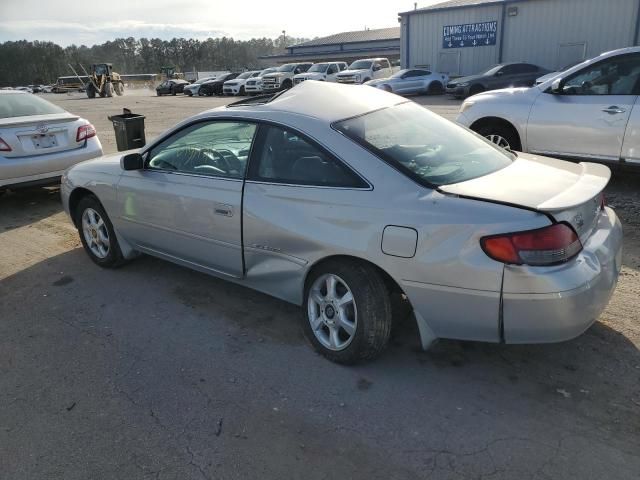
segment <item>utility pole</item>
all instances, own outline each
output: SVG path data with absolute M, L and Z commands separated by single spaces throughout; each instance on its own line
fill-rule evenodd
M 283 50 L 287 51 L 286 50 L 286 31 L 284 30 L 282 30 L 283 38 Z

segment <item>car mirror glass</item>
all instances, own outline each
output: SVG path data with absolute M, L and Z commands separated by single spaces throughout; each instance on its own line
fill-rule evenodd
M 139 153 L 135 152 L 137 153 L 133 153 L 125 155 L 121 158 L 121 168 L 126 171 L 139 170 L 143 169 L 144 163 L 143 156 Z
M 558 94 L 562 93 L 563 83 L 561 78 L 558 78 L 553 81 L 551 86 L 550 89 L 552 93 L 557 94 Z

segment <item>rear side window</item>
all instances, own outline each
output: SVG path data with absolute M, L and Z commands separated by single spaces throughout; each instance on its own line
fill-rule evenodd
M 367 188 L 368 184 L 343 163 L 296 132 L 278 126 L 264 125 L 260 130 L 249 169 L 248 179 L 252 180 L 286 184 L 350 188 Z
M 0 94 L 0 118 L 8 118 L 25 116 L 42 115 L 64 113 L 65 110 L 37 96 L 29 94 L 15 94 Z

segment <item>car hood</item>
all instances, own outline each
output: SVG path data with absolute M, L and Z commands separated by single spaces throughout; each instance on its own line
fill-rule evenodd
M 496 202 L 520 206 L 545 212 L 561 211 L 582 205 L 597 196 L 609 182 L 611 174 L 609 168 L 603 165 L 591 163 L 575 163 L 522 153 L 518 153 L 518 157 L 508 166 L 491 174 L 456 184 L 441 186 L 440 190 L 447 193 Z
M 130 153 L 140 152 L 139 148 L 134 150 L 124 151 L 113 154 L 103 156 L 76 164 L 68 170 L 68 174 L 72 176 L 74 172 L 90 172 L 91 174 L 104 173 L 115 175 L 119 175 L 124 171 L 121 167 L 121 157 Z
M 376 79 L 372 80 L 366 82 L 366 85 L 375 86 L 386 83 L 392 83 L 397 79 L 389 78 L 384 78 L 380 79 Z
M 484 78 L 484 75 L 474 75 L 470 76 L 460 77 L 450 81 L 449 84 L 453 84 L 455 85 L 463 83 L 472 82 Z
M 338 76 L 341 76 L 359 74 L 367 73 L 370 71 L 366 69 L 358 69 L 356 70 L 345 70 L 339 73 Z
M 310 73 L 304 73 L 296 75 L 294 78 L 302 78 L 310 80 L 322 80 L 326 78 L 326 76 L 324 73 L 316 72 L 312 72 Z

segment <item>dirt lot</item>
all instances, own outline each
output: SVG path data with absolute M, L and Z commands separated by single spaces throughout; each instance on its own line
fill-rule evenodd
M 299 309 L 260 294 L 145 256 L 116 271 L 103 271 L 91 263 L 81 249 L 76 233 L 63 214 L 56 189 L 30 189 L 0 197 L 0 477 L 10 479 L 131 479 L 296 478 L 565 479 L 638 479 L 640 462 L 640 176 L 617 170 L 606 194 L 625 225 L 624 266 L 619 286 L 608 309 L 584 336 L 559 345 L 511 346 L 442 341 L 427 353 L 419 352 L 415 327 L 403 324 L 387 353 L 377 362 L 353 368 L 338 367 L 313 354 L 302 338 Z M 154 97 L 146 93 L 122 98 L 89 100 L 80 95 L 48 95 L 54 102 L 89 119 L 96 126 L 106 152 L 116 151 L 112 128 L 106 117 L 127 108 L 147 116 L 147 138 L 153 137 L 184 117 L 227 101 L 214 98 Z M 439 97 L 415 99 L 451 119 L 458 103 Z

